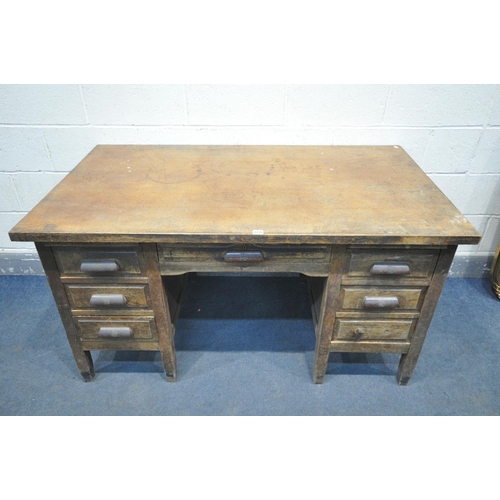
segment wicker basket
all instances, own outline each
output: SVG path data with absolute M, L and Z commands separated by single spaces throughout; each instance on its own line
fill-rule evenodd
M 491 271 L 491 280 L 493 289 L 500 300 L 500 245 L 499 243 L 495 256 L 493 260 Z

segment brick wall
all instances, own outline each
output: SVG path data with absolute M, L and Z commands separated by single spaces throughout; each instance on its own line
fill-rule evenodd
M 192 144 L 401 145 L 484 236 L 480 246 L 460 246 L 451 275 L 485 276 L 500 238 L 500 85 L 0 85 L 0 274 L 41 272 L 31 243 L 12 243 L 6 233 L 19 220 L 97 144 Z

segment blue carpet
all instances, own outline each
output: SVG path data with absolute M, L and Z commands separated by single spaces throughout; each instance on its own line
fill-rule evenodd
M 391 354 L 332 354 L 324 384 L 312 384 L 314 336 L 306 286 L 294 277 L 258 277 L 246 278 L 199 276 L 196 282 L 189 283 L 176 333 L 178 383 L 166 383 L 158 352 L 93 352 L 96 374 L 94 383 L 84 383 L 76 367 L 46 279 L 38 276 L 1 276 L 0 281 L 0 415 L 500 415 L 500 301 L 493 294 L 488 280 L 448 278 L 418 364 L 408 386 L 398 387 L 395 378 L 399 356 Z

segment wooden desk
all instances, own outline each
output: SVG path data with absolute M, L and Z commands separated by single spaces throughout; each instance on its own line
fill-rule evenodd
M 85 381 L 95 378 L 90 350 L 160 350 L 167 380 L 176 380 L 174 332 L 187 272 L 280 272 L 303 273 L 308 279 L 316 337 L 313 381 L 322 383 L 330 352 L 389 352 L 402 353 L 397 378 L 399 384 L 407 384 L 414 369 L 457 245 L 479 243 L 480 235 L 400 147 L 178 146 L 98 146 L 9 233 L 13 241 L 35 241 L 77 364 Z

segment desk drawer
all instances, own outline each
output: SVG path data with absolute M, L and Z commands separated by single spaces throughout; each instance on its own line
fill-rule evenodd
M 68 298 L 73 309 L 100 309 L 104 310 L 117 309 L 152 308 L 150 301 L 149 289 L 148 285 L 87 285 L 71 284 L 65 286 Z
M 408 340 L 415 321 L 414 319 L 397 319 L 399 320 L 387 319 L 367 320 L 361 319 L 337 319 L 334 328 L 334 340 L 362 341 L 369 340 Z
M 92 317 L 76 317 L 75 319 L 80 335 L 82 341 L 103 341 L 117 343 L 144 340 L 153 340 L 157 337 L 154 317 L 100 317 Z
M 351 256 L 346 276 L 350 278 L 360 278 L 358 277 L 381 279 L 390 279 L 411 278 L 430 279 L 434 271 L 439 253 L 439 250 L 429 249 L 430 250 L 410 249 L 395 249 L 387 248 L 367 249 L 357 248 L 350 250 Z
M 253 270 L 303 272 L 315 272 L 327 275 L 330 261 L 330 247 L 326 245 L 231 245 L 223 244 L 191 245 L 185 244 L 183 245 L 158 245 L 160 265 L 165 272 L 178 271 L 186 272 L 191 271 L 212 271 L 216 272 Z
M 146 274 L 143 256 L 139 250 L 138 246 L 116 247 L 52 247 L 61 276 L 123 276 L 132 275 L 134 276 Z
M 419 310 L 423 299 L 424 292 L 424 288 L 367 287 L 361 287 L 354 286 L 350 287 L 343 287 L 341 290 L 341 308 L 344 310 L 360 310 L 369 312 L 372 311 L 376 312 L 385 311 L 389 312 L 395 310 Z

